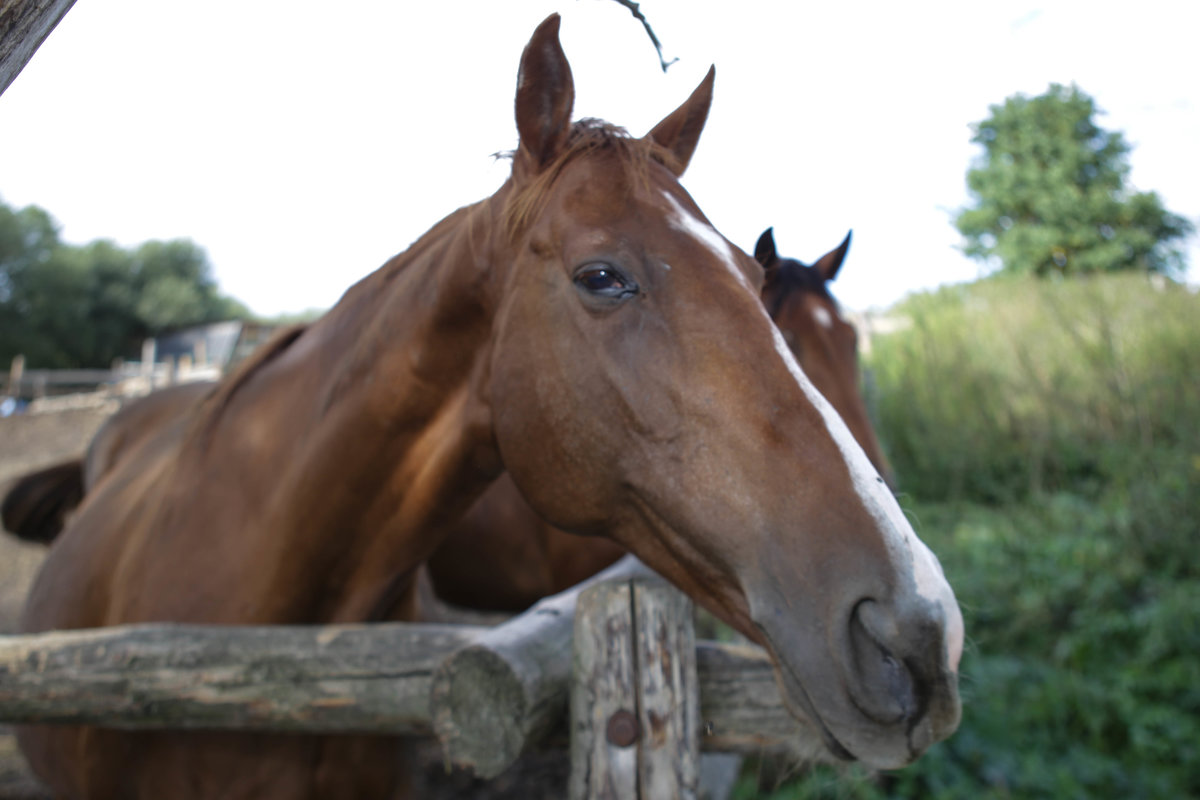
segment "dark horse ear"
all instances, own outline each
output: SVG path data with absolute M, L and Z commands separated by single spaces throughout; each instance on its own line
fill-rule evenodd
M 668 166 L 677 176 L 682 176 L 688 165 L 696 147 L 707 118 L 711 104 L 713 87 L 715 76 L 715 66 L 713 66 L 699 85 L 681 106 L 661 121 L 648 133 L 646 138 L 650 139 L 670 152 L 674 158 Z
M 813 266 L 823 278 L 827 282 L 834 280 L 838 271 L 841 266 L 848 251 L 852 235 L 852 229 L 839 246 L 820 258 Z
M 516 119 L 520 140 L 515 166 L 535 174 L 552 161 L 565 147 L 569 135 L 574 96 L 573 80 L 570 68 L 559 41 L 560 16 L 553 13 L 538 26 L 522 54 L 515 103 Z
M 765 230 L 759 238 L 756 244 L 754 254 L 755 258 L 764 269 L 770 267 L 778 258 L 775 243 L 773 237 L 773 227 Z

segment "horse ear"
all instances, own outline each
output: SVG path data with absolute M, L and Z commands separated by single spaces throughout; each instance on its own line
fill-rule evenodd
M 754 254 L 756 260 L 764 269 L 768 268 L 778 259 L 776 247 L 773 237 L 773 227 L 765 230 L 759 238 L 756 244 Z
M 715 75 L 715 66 L 713 66 L 699 85 L 682 105 L 655 126 L 646 137 L 669 151 L 674 157 L 673 163 L 668 165 L 677 176 L 682 176 L 688 165 L 696 147 L 707 118 L 712 99 L 712 94 Z
M 559 41 L 560 16 L 553 13 L 538 26 L 522 54 L 515 103 L 516 119 L 520 142 L 516 159 L 519 165 L 535 173 L 552 161 L 564 148 L 569 134 L 574 97 L 573 79 L 570 68 Z
M 833 281 L 845 258 L 851 241 L 852 229 L 839 246 L 823 256 L 813 265 L 826 282 Z

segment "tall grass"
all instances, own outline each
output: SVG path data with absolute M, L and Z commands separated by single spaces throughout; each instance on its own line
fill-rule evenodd
M 747 777 L 739 796 L 775 798 L 1158 798 L 1200 796 L 1200 298 L 1172 284 L 1155 286 L 1141 276 L 1112 276 L 1054 283 L 1000 278 L 911 297 L 893 311 L 911 319 L 909 328 L 877 341 L 869 362 L 880 433 L 899 477 L 904 504 L 920 534 L 939 555 L 964 610 L 969 642 L 960 673 L 965 715 L 960 730 L 908 769 L 886 775 L 831 778 L 827 771 L 771 791 Z
M 895 310 L 911 320 L 912 328 L 879 341 L 870 362 L 878 392 L 879 421 L 905 490 L 923 499 L 1005 502 L 1056 490 L 1089 491 L 1109 490 L 1111 478 L 1145 470 L 1158 473 L 1159 459 L 1184 447 L 1200 458 L 1200 299 L 1174 284 L 1154 286 L 1142 276 L 1126 275 L 1055 282 L 999 278 L 912 297 Z

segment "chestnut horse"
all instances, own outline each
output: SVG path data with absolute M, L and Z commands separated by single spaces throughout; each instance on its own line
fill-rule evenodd
M 228 624 L 280 624 L 415 619 L 415 574 L 462 512 L 505 470 L 536 513 L 567 532 L 609 536 L 770 653 L 788 709 L 818 730 L 832 753 L 882 768 L 905 765 L 958 724 L 957 670 L 963 635 L 960 611 L 937 561 L 916 535 L 846 426 L 804 375 L 761 305 L 759 266 L 717 233 L 678 181 L 698 140 L 711 100 L 712 72 L 685 103 L 640 140 L 598 121 L 570 123 L 574 88 L 553 15 L 536 30 L 521 59 L 516 98 L 519 143 L 509 180 L 491 197 L 451 214 L 406 251 L 360 282 L 320 321 L 275 341 L 227 378 L 188 418 L 171 424 L 98 483 L 52 546 L 22 615 L 25 632 L 155 621 Z M 134 732 L 83 727 L 24 726 L 17 733 L 29 763 L 54 791 L 65 797 L 215 798 L 392 797 L 405 793 L 398 739 L 386 737 Z
M 611 564 L 625 551 L 609 538 L 572 536 L 549 525 L 532 511 L 507 475 L 502 475 L 455 525 L 427 563 L 432 585 L 442 600 L 467 608 L 489 611 L 521 611 L 543 597 L 563 591 Z M 874 465 L 885 478 L 890 473 L 858 389 L 857 343 L 854 328 L 841 317 L 827 284 L 835 278 L 847 254 L 851 236 L 811 265 L 778 256 L 770 228 L 758 240 L 754 255 L 764 269 L 763 301 L 803 370 L 846 423 Z M 56 534 L 65 516 L 119 460 L 135 452 L 161 428 L 191 410 L 215 385 L 195 382 L 158 391 L 127 405 L 100 428 L 83 461 L 66 462 L 28 476 L 12 488 L 3 505 L 5 522 L 9 529 L 30 540 L 50 541 Z

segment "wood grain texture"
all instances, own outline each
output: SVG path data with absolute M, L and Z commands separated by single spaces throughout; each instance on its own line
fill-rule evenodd
M 696 800 L 699 780 L 699 706 L 692 605 L 687 597 L 660 579 L 641 577 L 594 586 L 581 596 L 577 607 L 574 648 L 574 676 L 571 688 L 571 777 L 568 796 L 573 800 Z
M 450 655 L 437 670 L 431 689 L 430 704 L 433 726 L 449 762 L 472 770 L 478 777 L 495 777 L 512 765 L 520 755 L 553 735 L 565 733 L 571 672 L 572 642 L 577 600 L 584 589 L 599 583 L 652 573 L 636 559 L 627 556 L 589 580 L 569 590 L 538 602 L 531 609 L 477 637 L 471 644 Z
M 7 0 L 0 4 L 0 95 L 4 92 L 30 60 L 36 51 L 74 4 L 74 0 Z
M 699 769 L 699 743 L 700 717 L 692 602 L 686 595 L 661 580 L 637 579 L 632 581 L 637 673 L 637 705 L 642 734 L 638 744 L 638 777 L 640 798 L 673 798 L 692 800 L 696 797 Z
M 614 581 L 592 587 L 580 597 L 575 618 L 574 667 L 570 701 L 571 722 L 570 737 L 571 769 L 568 796 L 571 800 L 638 800 L 638 751 L 636 736 L 627 744 L 610 742 L 609 726 L 615 715 L 624 715 L 627 720 L 637 718 L 637 693 L 636 646 L 632 604 L 633 592 L 629 581 Z
M 391 623 L 385 624 L 313 627 L 240 627 L 147 625 L 0 637 L 0 719 L 8 722 L 93 723 L 110 727 L 290 731 L 430 733 L 428 698 L 433 671 L 449 653 L 470 642 L 482 628 Z
M 696 651 L 700 701 L 701 750 L 750 754 L 769 752 L 785 754 L 807 760 L 828 760 L 819 732 L 792 716 L 785 706 L 769 656 L 762 648 L 754 645 L 699 641 Z

